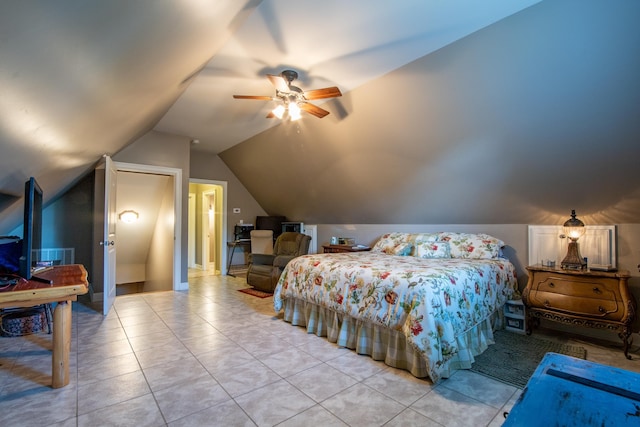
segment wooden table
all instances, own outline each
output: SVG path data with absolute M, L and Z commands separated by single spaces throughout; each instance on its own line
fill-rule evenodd
M 45 271 L 35 274 L 39 277 L 50 280 L 51 284 L 33 280 L 23 281 L 14 286 L 11 290 L 0 292 L 0 308 L 28 307 L 57 302 L 53 316 L 52 382 L 52 388 L 58 388 L 66 386 L 69 382 L 69 358 L 71 339 L 72 317 L 72 301 L 76 301 L 78 296 L 88 292 L 87 270 L 81 264 L 57 266 Z

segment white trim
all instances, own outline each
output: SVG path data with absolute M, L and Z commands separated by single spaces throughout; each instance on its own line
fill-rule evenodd
M 226 267 L 227 269 L 227 246 L 225 242 L 227 242 L 227 213 L 228 185 L 227 181 L 200 179 L 189 179 L 190 183 L 198 184 L 217 185 L 221 186 L 223 189 L 223 193 L 222 197 L 223 201 L 222 212 L 223 212 L 222 217 L 223 225 L 222 223 L 221 250 L 221 275 L 227 275 Z
M 181 253 L 182 249 L 181 245 L 182 215 L 182 170 L 178 168 L 174 168 L 141 164 L 137 164 L 122 162 L 114 162 L 117 171 L 145 173 L 160 175 L 166 175 L 174 177 L 174 243 L 173 266 L 173 290 L 188 290 L 188 281 L 185 289 L 184 284 L 181 280 Z

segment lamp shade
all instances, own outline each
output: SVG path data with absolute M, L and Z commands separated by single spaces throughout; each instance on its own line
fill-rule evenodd
M 563 231 L 566 236 L 573 241 L 577 241 L 585 232 L 585 224 L 580 220 L 576 218 L 575 210 L 571 210 L 571 218 L 566 221 L 563 225 Z
M 289 110 L 290 120 L 293 121 L 299 120 L 301 117 L 300 107 L 295 103 L 290 103 L 289 106 Z
M 563 224 L 563 231 L 566 237 L 568 237 L 569 241 L 567 254 L 561 263 L 562 269 L 581 270 L 585 269 L 587 266 L 586 260 L 581 255 L 577 241 L 585 232 L 585 226 L 583 222 L 576 218 L 575 210 L 572 210 L 570 219 Z
M 272 110 L 272 112 L 278 119 L 282 119 L 286 110 L 284 106 L 282 105 L 278 105 L 277 107 Z

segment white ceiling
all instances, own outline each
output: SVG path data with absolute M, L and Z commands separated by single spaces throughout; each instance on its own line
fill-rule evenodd
M 337 85 L 343 94 L 529 6 L 541 0 L 458 0 L 440 1 L 406 0 L 391 3 L 387 0 L 332 1 L 272 1 L 252 2 L 257 5 L 202 70 L 193 76 L 189 86 L 158 123 L 154 129 L 180 135 L 187 135 L 199 141 L 198 149 L 218 153 L 278 124 L 277 119 L 264 119 L 275 104 L 269 101 L 233 100 L 232 94 L 273 96 L 274 90 L 266 77 L 267 73 L 278 74 L 285 69 L 293 69 L 300 75 L 295 84 L 305 90 Z M 308 115 L 306 120 L 318 120 Z
M 264 117 L 272 107 L 269 101 L 234 100 L 232 94 L 273 95 L 273 88 L 264 75 L 290 68 L 301 74 L 297 84 L 304 90 L 337 85 L 343 94 L 467 35 L 534 4 L 541 0 L 359 0 L 355 1 L 325 0 L 224 0 L 138 1 L 35 0 L 27 2 L 1 2 L 0 10 L 0 233 L 6 233 L 19 224 L 22 208 L 21 197 L 25 180 L 34 175 L 44 189 L 45 202 L 70 186 L 105 153 L 115 153 L 152 129 L 200 140 L 199 150 L 219 153 L 278 123 Z M 336 100 L 326 105 L 335 117 L 349 113 L 348 105 L 336 114 Z M 381 100 L 394 97 L 394 93 L 380 95 Z M 309 115 L 302 120 L 321 120 Z

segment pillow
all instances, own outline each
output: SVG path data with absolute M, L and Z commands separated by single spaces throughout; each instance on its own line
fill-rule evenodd
M 391 255 L 407 256 L 410 255 L 413 247 L 411 240 L 411 234 L 395 232 L 385 234 L 379 239 L 371 250 L 371 252 L 385 253 Z
M 451 258 L 450 246 L 449 242 L 444 241 L 442 242 L 434 240 L 430 241 L 416 241 L 415 248 L 415 256 L 419 258 L 427 259 L 442 258 Z
M 451 258 L 478 259 L 492 259 L 499 258 L 504 242 L 496 238 L 486 234 L 480 233 L 477 234 L 466 233 L 441 232 L 438 237 L 438 241 L 449 242 Z

